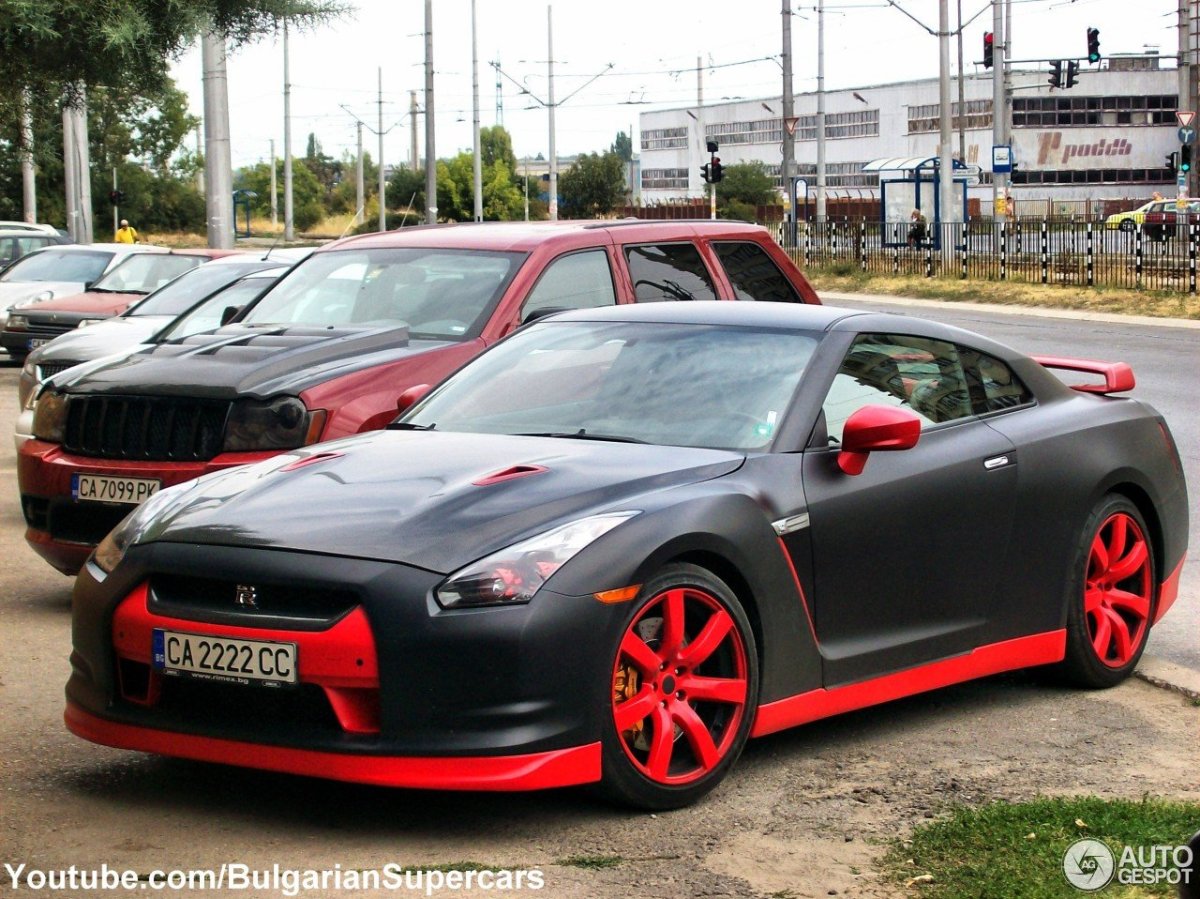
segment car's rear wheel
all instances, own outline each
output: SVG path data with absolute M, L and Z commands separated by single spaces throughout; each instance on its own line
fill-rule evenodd
M 1085 687 L 1099 688 L 1112 686 L 1124 680 L 1135 668 L 1147 643 L 1156 599 L 1156 572 L 1154 555 L 1145 523 L 1136 506 L 1124 497 L 1110 494 L 1098 503 L 1083 528 L 1075 562 L 1076 573 L 1069 588 L 1067 650 L 1062 669 L 1070 680 Z
M 1119 227 L 1121 231 L 1128 233 L 1133 232 L 1137 226 L 1133 219 L 1125 219 L 1120 222 Z
M 649 809 L 669 809 L 689 805 L 714 788 L 727 775 L 746 742 L 756 707 L 758 668 L 754 637 L 743 607 L 726 584 L 709 572 L 692 564 L 670 564 L 643 587 L 629 612 L 618 645 L 614 647 L 611 673 L 611 708 L 604 727 L 602 793 L 619 802 Z

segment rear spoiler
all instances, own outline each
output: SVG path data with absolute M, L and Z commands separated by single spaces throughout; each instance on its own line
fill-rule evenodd
M 1131 366 L 1122 362 L 1111 363 L 1065 357 L 1033 356 L 1034 361 L 1047 368 L 1082 372 L 1104 376 L 1104 384 L 1085 383 L 1068 385 L 1074 390 L 1105 395 L 1130 391 L 1135 387 L 1135 379 Z

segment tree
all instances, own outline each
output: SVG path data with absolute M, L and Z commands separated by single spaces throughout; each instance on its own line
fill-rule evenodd
M 622 162 L 629 163 L 633 158 L 633 146 L 631 138 L 623 131 L 619 131 L 610 149 Z
M 480 128 L 481 166 L 488 169 L 498 163 L 503 163 L 510 173 L 517 172 L 517 161 L 513 150 L 511 136 L 502 125 Z
M 753 221 L 756 216 L 756 206 L 777 202 L 780 197 L 762 161 L 725 165 L 723 180 L 716 185 L 718 212 L 721 217 Z
M 584 154 L 579 156 L 574 165 L 559 177 L 558 185 L 565 218 L 582 218 L 606 215 L 622 202 L 625 196 L 625 165 L 615 153 L 610 151 L 603 154 Z
M 324 218 L 325 211 L 322 203 L 323 189 L 321 184 L 302 159 L 293 159 L 292 168 L 293 202 L 293 220 L 296 227 L 302 231 L 311 228 Z M 265 216 L 270 213 L 270 165 L 266 161 L 236 170 L 234 178 L 234 189 L 252 191 L 257 195 L 251 202 L 251 209 L 256 215 Z M 281 196 L 283 181 L 283 160 L 276 160 L 276 178 Z

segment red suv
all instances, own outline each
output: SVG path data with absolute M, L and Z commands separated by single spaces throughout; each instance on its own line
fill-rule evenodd
M 419 227 L 340 240 L 314 252 L 248 308 L 226 310 L 233 322 L 213 332 L 158 344 L 105 364 L 79 367 L 52 379 L 38 401 L 31 438 L 19 450 L 18 475 L 28 543 L 57 569 L 70 574 L 80 569 L 94 545 L 137 504 L 160 489 L 223 468 L 253 462 L 285 450 L 384 426 L 395 417 L 401 394 L 415 385 L 435 383 L 527 320 L 556 311 L 637 302 L 712 299 L 820 303 L 810 285 L 763 228 L 740 222 L 630 221 L 510 223 Z

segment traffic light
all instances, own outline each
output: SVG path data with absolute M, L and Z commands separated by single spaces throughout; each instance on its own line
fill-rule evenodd
M 1066 79 L 1063 85 L 1064 89 L 1071 88 L 1076 84 L 1079 65 L 1074 59 L 1067 62 Z
M 712 183 L 713 180 L 710 171 L 710 164 L 704 164 L 700 169 L 704 183 Z
M 1178 168 L 1179 152 L 1172 152 L 1165 155 L 1165 158 L 1167 167 L 1172 174 L 1177 172 Z
M 1181 145 L 1178 157 L 1178 171 L 1182 173 L 1186 173 L 1190 172 L 1192 165 L 1192 145 Z
M 1051 88 L 1061 88 L 1062 84 L 1062 61 L 1056 60 L 1050 63 L 1050 78 L 1047 80 Z
M 721 181 L 723 177 L 723 167 L 719 158 L 713 155 L 710 165 L 711 170 L 710 175 L 712 183 L 717 183 Z
M 109 198 L 112 204 L 118 206 L 123 203 L 124 197 L 123 191 L 119 190 L 111 190 L 109 196 Z
M 1101 57 L 1099 46 L 1099 29 L 1093 27 L 1087 29 L 1088 60 L 1090 64 L 1095 64 L 1099 62 Z
M 984 32 L 983 39 L 983 64 L 985 68 L 992 68 L 994 59 L 994 36 L 993 32 Z

